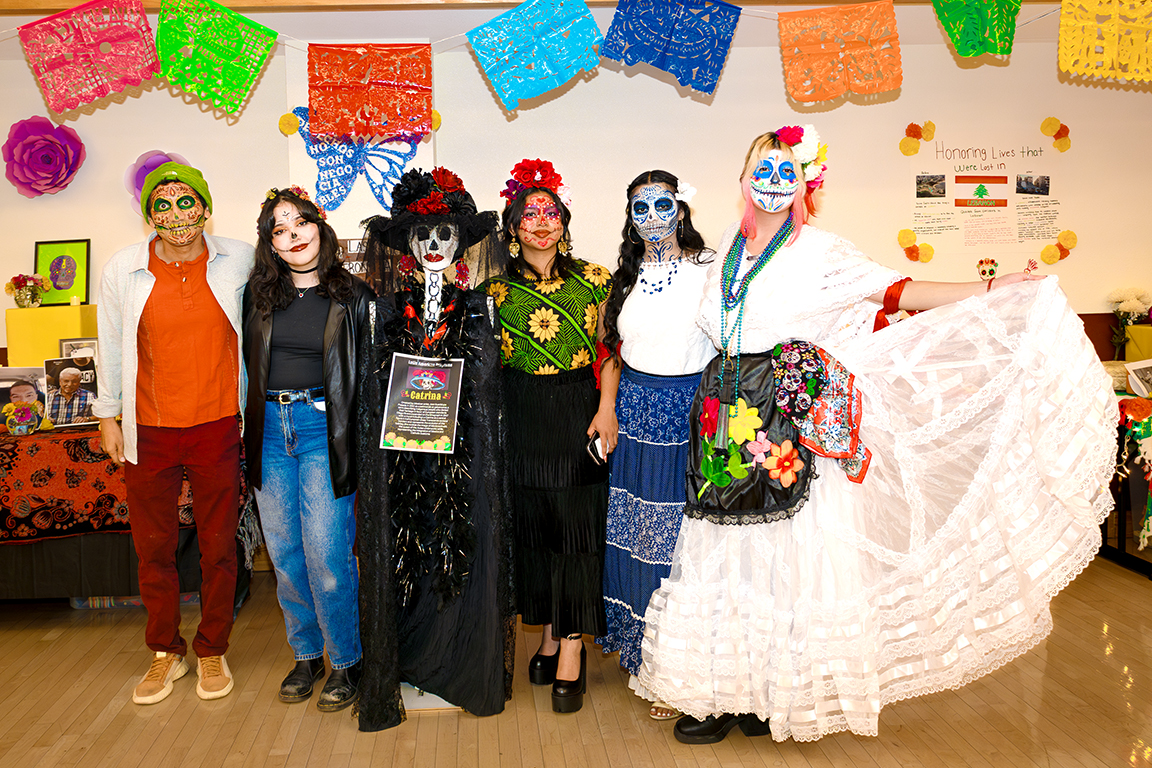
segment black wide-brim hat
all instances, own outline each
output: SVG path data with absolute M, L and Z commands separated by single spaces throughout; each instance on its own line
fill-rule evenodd
M 494 211 L 478 212 L 472 196 L 467 192 L 458 176 L 445 168 L 436 168 L 430 173 L 417 169 L 407 171 L 393 189 L 391 215 L 375 216 L 363 222 L 371 245 L 373 240 L 389 249 L 411 255 L 408 232 L 412 227 L 421 225 L 434 226 L 444 223 L 454 224 L 458 228 L 460 245 L 455 256 L 461 258 L 465 251 L 491 235 L 498 227 L 498 214 Z

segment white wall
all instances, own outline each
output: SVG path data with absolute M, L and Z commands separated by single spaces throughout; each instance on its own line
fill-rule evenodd
M 482 208 L 496 208 L 511 165 L 525 156 L 551 159 L 573 189 L 575 252 L 585 258 L 612 265 L 623 222 L 626 184 L 641 171 L 662 166 L 700 189 L 692 206 L 698 227 L 712 245 L 740 210 L 736 179 L 749 141 L 759 133 L 787 124 L 814 123 L 831 148 L 819 224 L 852 240 L 874 258 L 921 279 L 975 279 L 973 251 L 940 251 L 930 264 L 910 264 L 895 243 L 895 232 L 911 225 L 910 178 L 928 155 L 905 159 L 896 148 L 908 122 L 934 121 L 948 142 L 1051 145 L 1039 133 L 1040 120 L 1054 114 L 1072 128 L 1073 149 L 1061 156 L 1050 150 L 1038 172 L 1050 173 L 1062 207 L 1060 226 L 1076 230 L 1081 242 L 1068 259 L 1041 272 L 1059 274 L 1077 312 L 1107 312 L 1106 293 L 1123 285 L 1152 286 L 1152 227 L 1145 182 L 1152 174 L 1147 138 L 1152 121 L 1150 88 L 1070 83 L 1056 68 L 1057 13 L 1020 28 L 1011 58 L 956 59 L 928 5 L 898 7 L 905 81 L 899 92 L 810 107 L 790 102 L 784 95 L 775 22 L 763 5 L 745 13 L 718 89 L 711 98 L 678 86 L 672 77 L 644 65 L 629 68 L 603 59 L 599 70 L 505 114 L 460 34 L 503 9 L 250 14 L 287 37 L 320 41 L 402 39 L 434 41 L 434 102 L 444 121 L 434 141 L 435 162 L 458 172 Z M 141 239 L 147 230 L 130 208 L 122 183 L 123 170 L 144 150 L 178 151 L 204 171 L 216 200 L 210 233 L 252 240 L 254 220 L 266 188 L 295 183 L 311 188 L 315 177 L 287 179 L 288 146 L 300 138 L 280 136 L 275 121 L 289 108 L 282 46 L 238 120 L 221 116 L 156 82 L 63 116 L 85 142 L 89 156 L 76 181 L 62 193 L 29 201 L 0 181 L 0 219 L 6 236 L 0 250 L 0 278 L 31 269 L 34 241 L 91 237 L 93 248 L 93 299 L 100 270 L 114 249 Z M 12 32 L 0 34 L 0 127 L 47 110 Z M 1003 249 L 1002 269 L 1020 268 L 1034 247 Z M 1055 6 L 1024 5 L 1020 21 L 1039 17 Z M 593 10 L 602 31 L 611 23 L 611 9 Z M 0 28 L 16 27 L 30 18 L 0 16 Z M 351 220 L 378 212 L 362 202 Z M 1 296 L 0 308 L 12 306 L 10 297 Z

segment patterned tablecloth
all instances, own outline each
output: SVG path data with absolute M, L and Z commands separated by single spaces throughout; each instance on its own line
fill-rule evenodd
M 99 431 L 92 427 L 72 427 L 18 437 L 0 433 L 0 544 L 33 542 L 99 532 L 130 532 L 123 471 L 101 451 Z M 191 491 L 185 479 L 179 502 L 181 528 L 193 525 Z

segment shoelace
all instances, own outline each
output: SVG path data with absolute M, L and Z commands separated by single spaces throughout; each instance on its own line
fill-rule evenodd
M 158 682 L 163 681 L 171 665 L 175 663 L 174 657 L 168 656 L 163 656 L 154 658 L 144 679 L 146 681 L 153 681 Z
M 221 661 L 221 657 L 217 656 L 203 658 L 200 660 L 201 678 L 219 676 L 223 674 Z

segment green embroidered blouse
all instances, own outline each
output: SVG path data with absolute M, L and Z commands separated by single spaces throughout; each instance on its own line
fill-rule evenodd
M 605 267 L 577 259 L 569 276 L 538 280 L 518 280 L 506 275 L 489 279 L 480 287 L 496 302 L 502 323 L 502 363 L 525 372 L 544 375 L 582 368 L 591 364 L 596 356 L 596 335 L 600 305 L 608 297 L 611 287 L 611 274 Z

